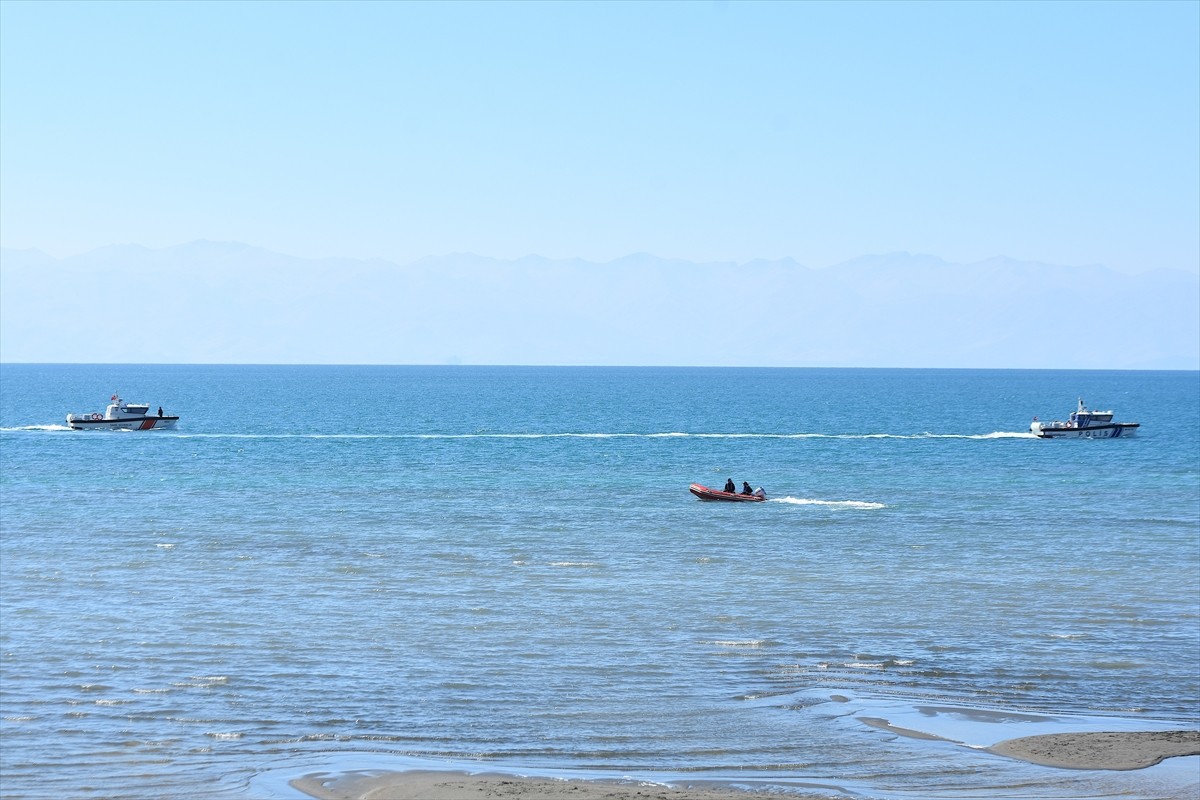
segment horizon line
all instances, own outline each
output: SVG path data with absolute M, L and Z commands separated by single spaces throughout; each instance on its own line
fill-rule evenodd
M 1082 372 L 1101 373 L 1124 372 L 1200 372 L 1200 368 L 1174 367 L 1104 369 L 1098 368 L 1020 367 L 950 367 L 928 366 L 832 366 L 724 365 L 648 364 L 493 364 L 393 363 L 239 362 L 112 362 L 0 361 L 0 368 L 7 366 L 23 366 L 136 367 L 344 367 L 367 368 L 472 368 L 517 369 L 630 369 L 795 370 L 966 371 L 1021 372 Z
M 255 250 L 305 261 L 345 260 L 368 263 L 383 262 L 402 267 L 416 265 L 426 260 L 466 257 L 511 264 L 530 259 L 558 262 L 579 261 L 600 266 L 638 257 L 647 257 L 661 261 L 701 265 L 726 265 L 745 266 L 758 262 L 778 263 L 787 262 L 811 270 L 825 270 L 861 259 L 897 256 L 920 259 L 932 259 L 949 266 L 973 266 L 997 260 L 1026 264 L 1075 268 L 1104 268 L 1121 274 L 1125 273 L 1102 262 L 1059 263 L 1040 260 L 1020 258 L 1000 253 L 969 261 L 951 261 L 935 253 L 898 249 L 875 252 L 869 252 L 821 266 L 811 266 L 791 255 L 775 257 L 757 256 L 745 259 L 714 259 L 696 260 L 674 256 L 664 256 L 643 250 L 635 250 L 607 260 L 591 260 L 582 256 L 551 257 L 531 252 L 511 259 L 464 250 L 425 254 L 407 262 L 380 256 L 363 257 L 338 255 L 305 256 L 233 239 L 210 239 L 202 237 L 174 244 L 154 247 L 135 242 L 109 243 L 58 257 L 40 247 L 16 247 L 0 243 L 0 249 L 18 253 L 38 253 L 56 261 L 76 258 L 107 249 L 135 248 L 150 252 L 162 252 L 197 245 L 233 245 L 245 250 Z M 1143 267 L 1143 272 L 1162 270 L 1193 274 L 1185 269 L 1157 266 Z

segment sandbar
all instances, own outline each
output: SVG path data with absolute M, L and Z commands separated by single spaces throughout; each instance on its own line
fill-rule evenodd
M 990 752 L 1046 766 L 1076 769 L 1132 770 L 1153 766 L 1170 757 L 1200 755 L 1200 729 L 1155 732 L 1102 732 L 1047 734 L 1006 740 L 988 748 Z
M 530 777 L 506 774 L 424 770 L 396 771 L 371 770 L 341 773 L 316 773 L 290 781 L 291 787 L 317 800 L 503 800 L 511 798 L 538 800 L 751 800 L 768 796 L 779 797 L 778 788 L 764 785 L 761 789 L 700 781 L 668 785 L 630 780 L 591 780 Z M 1045 734 L 1007 740 L 987 748 L 987 752 L 1049 767 L 1097 770 L 1134 770 L 1149 767 L 1171 757 L 1200 755 L 1200 729 L 1151 732 L 1100 732 Z M 819 792 L 820 784 L 811 784 L 812 792 L 799 792 L 793 783 L 786 794 L 795 800 L 827 800 L 845 795 L 835 791 Z M 887 725 L 886 721 L 871 719 L 868 723 L 904 734 L 910 732 Z
M 408 771 L 404 772 L 361 772 L 336 775 L 312 775 L 290 781 L 292 787 L 319 800 L 472 800 L 516 798 L 542 800 L 751 800 L 780 796 L 768 788 L 758 791 L 727 786 L 694 784 L 675 786 L 634 781 L 566 780 L 495 774 L 470 774 L 462 772 Z M 795 793 L 789 791 L 787 797 L 796 800 L 832 800 L 840 795 L 829 794 Z

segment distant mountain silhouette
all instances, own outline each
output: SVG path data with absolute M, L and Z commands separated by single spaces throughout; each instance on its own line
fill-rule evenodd
M 1133 277 L 1100 266 L 1068 267 L 995 258 L 972 264 L 951 264 L 933 256 L 899 253 L 866 256 L 824 269 L 809 269 L 792 260 L 694 263 L 640 253 L 603 263 L 529 256 L 510 262 L 469 254 L 429 257 L 405 266 L 379 260 L 297 258 L 239 243 L 199 241 L 160 250 L 122 244 L 59 260 L 35 250 L 0 250 L 0 362 L 491 364 L 1200 369 L 1200 277 L 1182 272 L 1156 271 Z

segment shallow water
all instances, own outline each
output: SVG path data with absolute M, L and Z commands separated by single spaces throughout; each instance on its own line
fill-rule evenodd
M 1030 713 L 1068 731 L 1088 717 L 1147 730 L 1200 725 L 1200 377 L 1195 373 L 1000 371 L 115 366 L 0 366 L 0 735 L 0 783 L 5 797 L 257 797 L 286 795 L 284 776 L 360 763 L 481 765 L 578 773 L 669 775 L 837 786 L 864 797 L 1182 797 L 1196 794 L 1195 758 L 1124 774 L 1037 768 L 954 744 L 897 737 L 861 721 L 936 706 Z M 182 416 L 176 432 L 102 433 L 63 430 L 65 413 L 100 410 L 114 389 Z M 1079 398 L 1144 426 L 1133 440 L 1045 442 L 1027 434 L 1030 417 L 1066 416 Z M 765 487 L 770 503 L 704 504 L 686 492 L 691 481 L 720 486 L 727 477 Z M 994 723 L 971 736 L 1015 738 L 1027 727 Z

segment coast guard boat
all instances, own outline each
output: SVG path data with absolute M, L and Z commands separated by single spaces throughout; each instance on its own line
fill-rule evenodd
M 127 403 L 121 399 L 118 392 L 112 396 L 104 414 L 97 413 L 85 414 L 68 414 L 66 418 L 67 425 L 74 430 L 153 430 L 174 428 L 179 416 L 165 415 L 162 408 L 158 408 L 156 416 L 149 413 L 150 404 L 136 403 Z
M 1141 425 L 1137 423 L 1113 423 L 1113 411 L 1096 411 L 1087 409 L 1080 398 L 1077 410 L 1069 415 L 1068 421 L 1039 422 L 1036 416 L 1031 424 L 1030 429 L 1033 433 L 1041 438 L 1079 438 L 1096 439 L 1126 437 L 1132 436 Z

